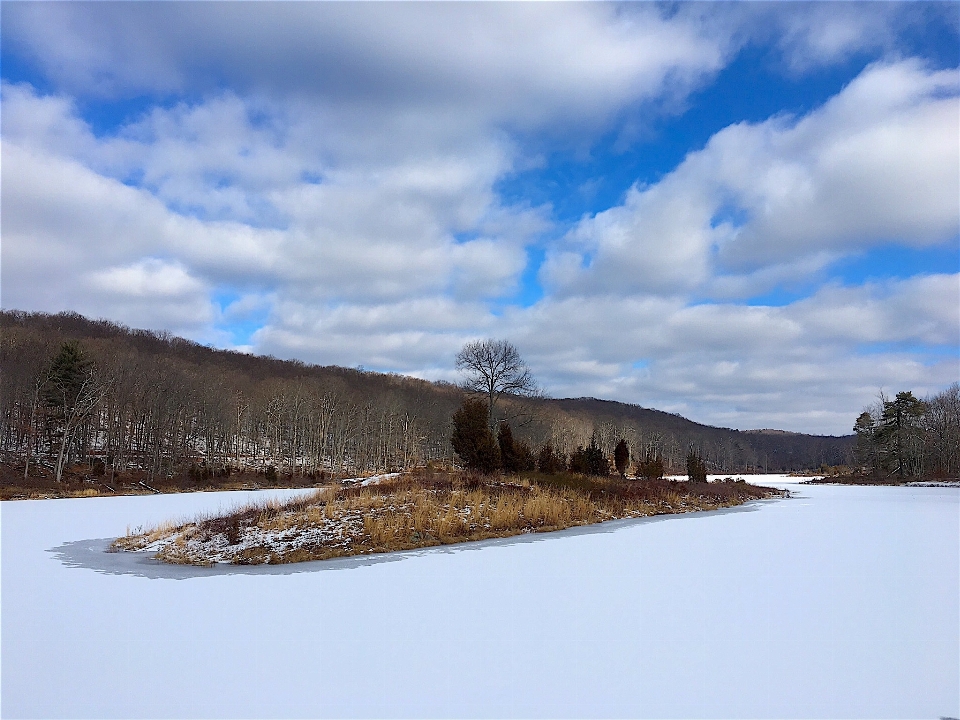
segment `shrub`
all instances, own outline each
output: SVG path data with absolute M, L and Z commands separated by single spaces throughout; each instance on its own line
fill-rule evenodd
M 567 467 L 566 457 L 564 454 L 556 452 L 551 444 L 547 443 L 540 449 L 537 459 L 537 468 L 541 473 L 550 474 L 554 474 L 566 471 Z
M 662 458 L 659 453 L 655 454 L 649 450 L 645 455 L 644 459 L 637 463 L 637 476 L 647 480 L 658 480 L 663 477 L 664 469 L 664 463 Z
M 609 461 L 604 455 L 597 442 L 596 433 L 591 438 L 589 446 L 585 448 L 580 445 L 570 458 L 570 472 L 596 476 L 608 476 L 610 472 Z

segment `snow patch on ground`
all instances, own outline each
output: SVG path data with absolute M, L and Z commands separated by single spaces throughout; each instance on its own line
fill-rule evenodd
M 343 484 L 358 484 L 362 486 L 375 485 L 386 480 L 395 478 L 400 476 L 401 473 L 397 472 L 398 473 L 389 473 L 376 475 L 368 477 L 361 477 L 344 479 L 340 481 Z
M 319 526 L 299 527 L 282 530 L 267 530 L 257 527 L 247 527 L 242 529 L 239 542 L 231 545 L 224 533 L 215 533 L 201 538 L 193 537 L 184 542 L 181 554 L 186 557 L 202 558 L 211 563 L 230 563 L 245 550 L 260 548 L 269 553 L 284 554 L 298 549 L 322 546 L 329 548 L 349 548 L 354 538 L 363 531 L 363 517 L 358 513 L 341 516 L 336 522 L 328 521 Z M 168 536 L 143 546 L 138 551 L 153 555 L 175 543 L 174 537 Z

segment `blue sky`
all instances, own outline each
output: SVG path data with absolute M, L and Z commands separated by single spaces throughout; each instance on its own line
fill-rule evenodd
M 484 337 L 506 337 L 518 346 L 549 395 L 611 398 L 680 413 L 698 421 L 744 429 L 765 427 L 843 434 L 879 390 L 933 393 L 960 379 L 960 7 L 955 3 L 426 3 L 2 3 L 2 12 L 2 307 L 75 312 L 180 334 L 220 347 L 454 381 L 453 357 L 464 341 Z

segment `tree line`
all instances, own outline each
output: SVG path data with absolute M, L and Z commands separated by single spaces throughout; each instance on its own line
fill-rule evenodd
M 852 439 L 786 434 L 746 433 L 700 425 L 672 414 L 621 403 L 588 398 L 553 400 L 542 395 L 515 348 L 500 340 L 468 344 L 457 364 L 467 376 L 460 386 L 350 368 L 326 367 L 214 349 L 164 333 L 132 329 L 104 320 L 90 320 L 75 313 L 47 314 L 0 310 L 0 461 L 23 472 L 61 473 L 75 462 L 107 474 L 136 470 L 153 478 L 188 473 L 207 476 L 242 469 L 298 475 L 339 474 L 396 470 L 432 462 L 450 464 L 459 461 L 452 444 L 452 417 L 466 396 L 481 400 L 498 453 L 500 422 L 508 424 L 517 449 L 507 463 L 539 463 L 542 448 L 549 444 L 554 462 L 590 462 L 591 445 L 611 459 L 621 438 L 638 458 L 659 457 L 668 471 L 683 473 L 689 448 L 694 448 L 711 472 L 787 471 L 842 463 L 852 450 Z M 510 372 L 511 383 L 491 382 L 476 368 Z
M 429 383 L 387 376 L 378 377 L 378 393 L 359 392 L 354 371 L 327 373 L 304 372 L 290 377 L 252 374 L 211 364 L 199 364 L 168 354 L 147 352 L 122 338 L 53 341 L 41 334 L 7 327 L 0 341 L 0 361 L 4 367 L 0 405 L 0 450 L 6 463 L 22 465 L 24 477 L 42 466 L 61 478 L 66 466 L 80 462 L 107 475 L 136 469 L 152 477 L 168 477 L 187 472 L 205 477 L 243 470 L 301 475 L 338 474 L 403 469 L 450 457 L 448 437 L 449 408 L 459 397 L 459 392 L 437 394 Z M 172 340 L 155 335 L 146 340 L 169 344 Z
M 613 450 L 613 469 L 608 455 L 601 446 L 596 431 L 592 434 L 588 444 L 579 446 L 569 454 L 556 448 L 548 441 L 534 451 L 526 440 L 515 438 L 510 423 L 500 420 L 495 434 L 491 428 L 490 406 L 482 399 L 466 397 L 453 416 L 452 448 L 465 467 L 484 474 L 503 472 L 517 474 L 536 470 L 545 474 L 571 473 L 600 477 L 611 476 L 614 467 L 621 478 L 627 478 L 628 474 L 637 479 L 654 480 L 663 478 L 667 467 L 661 454 L 650 448 L 637 459 L 635 467 L 631 464 L 630 446 L 624 438 L 619 439 Z M 697 482 L 707 482 L 707 466 L 698 450 L 691 448 L 687 451 L 685 468 L 688 479 Z
M 882 393 L 876 403 L 864 409 L 855 422 L 854 431 L 856 435 L 855 456 L 860 472 L 880 477 L 913 478 L 925 476 L 944 477 L 956 477 L 960 471 L 960 384 L 955 383 L 942 392 L 923 400 L 915 397 L 912 391 L 898 392 L 892 399 Z

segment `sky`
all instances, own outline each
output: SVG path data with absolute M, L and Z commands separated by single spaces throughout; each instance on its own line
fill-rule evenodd
M 6 2 L 0 4 L 2 308 L 46 312 L 74 311 L 140 328 L 166 330 L 216 347 L 456 382 L 454 357 L 465 341 L 493 337 L 514 343 L 549 397 L 589 396 L 640 404 L 726 427 L 844 435 L 879 392 L 936 393 L 960 378 L 960 4 L 924 2 L 645 3 Z

